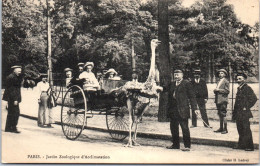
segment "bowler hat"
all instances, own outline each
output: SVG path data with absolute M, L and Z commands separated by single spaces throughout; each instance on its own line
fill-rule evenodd
M 19 65 L 15 65 L 11 67 L 11 69 L 20 68 L 21 68 L 23 67 Z
M 244 73 L 240 72 L 238 73 L 237 73 L 236 77 L 241 76 L 245 78 L 246 79 L 247 79 L 247 75 Z
M 175 72 L 173 73 L 183 73 L 182 70 L 178 69 L 177 69 L 173 71 Z
M 66 68 L 65 67 L 64 72 L 72 71 L 72 69 L 70 68 Z
M 201 70 L 199 69 L 195 69 L 193 72 L 193 74 L 201 74 Z
M 224 69 L 220 69 L 216 72 L 218 73 L 221 72 L 225 73 L 226 77 L 228 75 L 227 71 Z

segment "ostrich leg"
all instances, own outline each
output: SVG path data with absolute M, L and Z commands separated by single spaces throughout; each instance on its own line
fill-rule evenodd
M 129 139 L 127 144 L 126 147 L 132 147 L 132 131 L 131 130 L 133 125 L 132 114 L 133 108 L 132 103 L 130 98 L 128 98 L 127 101 L 127 105 L 129 113 Z
M 134 137 L 132 141 L 134 146 L 140 146 L 140 145 L 139 142 L 138 144 L 136 140 L 137 136 L 136 138 L 137 135 L 138 125 L 140 118 L 138 118 L 137 120 L 136 118 L 135 124 L 135 128 Z
M 149 107 L 149 103 L 148 103 L 143 110 L 140 116 L 136 119 L 135 124 L 135 129 L 133 141 L 133 145 L 136 146 L 141 146 L 139 145 L 141 144 L 137 143 L 136 138 L 137 138 L 138 124 L 140 121 L 140 120 L 142 117 L 145 111 L 146 112 L 147 111 Z

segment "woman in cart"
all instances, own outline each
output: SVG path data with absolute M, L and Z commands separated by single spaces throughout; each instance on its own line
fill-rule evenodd
M 39 93 L 39 97 L 38 101 L 39 105 L 38 114 L 38 125 L 39 127 L 43 127 L 52 128 L 51 123 L 54 123 L 51 121 L 53 121 L 51 112 L 51 108 L 48 107 L 48 101 L 49 97 L 48 93 L 47 93 L 50 87 L 49 83 L 47 81 L 47 74 L 42 74 L 41 77 L 42 81 L 41 81 L 37 84 L 37 88 Z
M 100 90 L 100 86 L 98 81 L 97 79 L 92 71 L 93 67 L 94 67 L 94 63 L 92 62 L 86 62 L 86 65 L 85 63 L 84 67 L 86 71 L 82 72 L 79 76 L 79 79 L 84 79 L 83 86 L 83 90 L 91 91 L 95 91 Z
M 109 80 L 121 80 L 121 78 L 117 75 L 118 73 L 112 68 L 110 68 L 105 74 Z

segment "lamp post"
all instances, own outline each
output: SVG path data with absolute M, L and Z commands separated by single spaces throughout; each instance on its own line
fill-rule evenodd
M 47 12 L 47 17 L 46 21 L 47 25 L 47 52 L 48 68 L 48 74 L 49 82 L 52 89 L 53 85 L 53 81 L 52 72 L 52 67 L 51 52 L 51 30 L 50 15 L 50 7 L 49 3 L 52 5 L 55 3 L 51 0 L 50 3 L 49 0 L 46 0 Z

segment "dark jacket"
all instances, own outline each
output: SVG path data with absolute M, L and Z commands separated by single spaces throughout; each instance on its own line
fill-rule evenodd
M 195 95 L 190 82 L 186 80 L 182 80 L 182 82 L 177 86 L 176 87 L 176 82 L 171 83 L 170 90 L 169 99 L 170 99 L 169 103 L 170 101 L 169 115 L 173 115 L 172 112 L 174 112 L 178 111 L 181 118 L 185 119 L 190 118 L 190 105 L 192 110 L 197 110 L 197 104 Z M 175 91 L 175 100 L 173 96 L 173 95 Z
M 78 72 L 76 73 L 75 74 L 70 81 L 69 85 L 67 86 L 69 87 L 73 85 L 78 85 L 82 87 L 83 85 L 84 79 L 79 79 L 79 75 L 82 74 Z
M 208 91 L 206 83 L 206 81 L 200 78 L 200 80 L 198 84 L 197 82 L 196 84 L 195 79 L 191 80 L 192 87 L 194 91 L 195 95 L 197 99 L 208 99 Z
M 246 84 L 244 84 L 240 89 L 239 87 L 236 96 L 236 98 L 234 108 L 232 115 L 232 119 L 235 120 L 239 120 L 243 118 L 248 119 L 253 117 L 251 112 L 250 109 L 252 107 L 253 107 L 257 100 L 257 98 L 251 87 Z
M 6 80 L 6 88 L 3 95 L 3 100 L 11 102 L 9 101 L 16 101 L 21 102 L 21 88 L 22 80 L 23 80 L 21 76 L 18 77 L 18 76 L 13 73 L 9 75 Z

